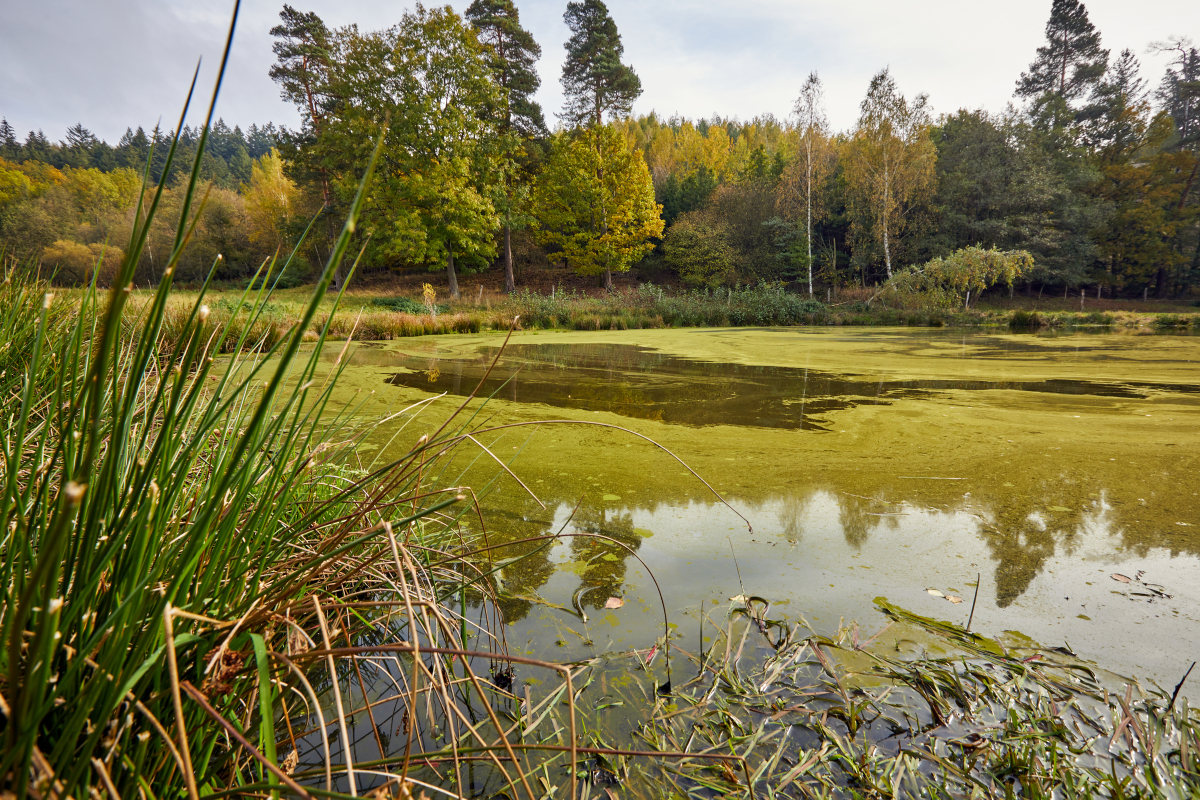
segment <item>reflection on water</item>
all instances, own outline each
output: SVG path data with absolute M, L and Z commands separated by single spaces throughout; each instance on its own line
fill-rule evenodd
M 483 382 L 478 395 L 587 411 L 605 411 L 639 419 L 695 425 L 735 425 L 788 429 L 829 430 L 828 413 L 858 406 L 888 404 L 899 398 L 918 399 L 953 390 L 968 391 L 1001 390 L 1130 399 L 1145 397 L 1147 385 L 1076 380 L 1004 381 L 919 379 L 893 380 L 791 367 L 753 366 L 692 360 L 629 344 L 592 343 L 577 345 L 510 345 L 499 365 Z M 391 385 L 464 395 L 476 390 L 497 353 L 488 346 L 472 358 L 433 359 L 391 353 L 387 363 L 401 369 L 387 378 Z
M 1144 600 L 1109 577 L 1121 567 L 1128 531 L 1103 493 L 1069 513 L 968 497 L 943 507 L 881 497 L 864 497 L 822 487 L 801 496 L 779 496 L 754 504 L 734 503 L 756 523 L 753 535 L 738 534 L 733 515 L 718 505 L 700 502 L 641 508 L 580 508 L 568 532 L 602 532 L 636 548 L 650 565 L 673 610 L 702 609 L 744 592 L 768 598 L 779 608 L 791 607 L 819 626 L 856 618 L 868 624 L 877 616 L 871 601 L 879 595 L 924 614 L 965 624 L 979 573 L 981 577 L 976 623 L 995 633 L 1004 630 L 1030 631 L 1092 654 L 1105 653 L 1104 666 L 1144 675 L 1175 669 L 1169 652 L 1158 649 L 1159 636 L 1184 649 L 1200 647 L 1196 610 L 1200 594 L 1192 577 L 1200 563 L 1194 551 L 1178 555 L 1160 547 L 1142 548 L 1135 564 L 1171 596 Z M 515 626 L 514 640 L 529 638 L 527 653 L 550 658 L 575 658 L 655 640 L 661 630 L 654 585 L 623 548 L 588 539 L 567 539 L 503 570 L 500 585 L 506 619 Z M 587 609 L 601 609 L 607 597 L 641 598 L 643 612 L 603 624 L 580 622 L 567 611 L 573 596 Z M 574 508 L 562 502 L 538 519 L 526 518 L 518 528 L 523 535 L 550 535 L 561 528 Z M 546 639 L 546 628 L 579 630 L 577 638 Z M 925 592 L 931 587 L 963 602 L 957 604 Z M 1143 627 L 1153 622 L 1157 634 L 1147 640 Z M 522 551 L 517 545 L 505 557 Z

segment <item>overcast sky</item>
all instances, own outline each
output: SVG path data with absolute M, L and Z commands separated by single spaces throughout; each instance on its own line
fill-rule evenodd
M 1042 42 L 1051 0 L 1009 0 L 987 3 L 964 0 L 822 0 L 654 0 L 609 0 L 609 8 L 623 37 L 626 61 L 641 75 L 644 91 L 633 112 L 749 118 L 766 111 L 785 118 L 805 75 L 817 69 L 826 83 L 828 113 L 836 130 L 851 127 L 872 74 L 887 65 L 906 96 L 927 91 L 936 114 L 964 107 L 1000 111 L 1011 100 L 1013 85 Z M 62 140 L 69 125 L 79 122 L 113 144 L 129 126 L 175 125 L 196 60 L 203 57 L 201 95 L 207 102 L 233 4 L 227 0 L 0 0 L 0 110 L 23 138 L 30 129 L 42 129 L 51 140 Z M 266 73 L 272 61 L 270 29 L 277 21 L 281 0 L 244 0 L 230 65 L 217 113 L 231 124 L 298 123 L 296 110 L 283 102 Z M 1148 43 L 1175 34 L 1200 39 L 1200 3 L 1195 0 L 1087 0 L 1090 16 L 1113 55 L 1125 47 L 1135 51 L 1152 86 L 1156 86 L 1169 59 L 1145 53 Z M 523 23 L 542 46 L 540 99 L 550 122 L 561 107 L 560 71 L 568 32 L 561 19 L 566 0 L 517 0 Z M 291 0 L 298 9 L 316 11 L 331 27 L 354 23 L 365 29 L 387 27 L 412 3 L 394 0 Z M 452 3 L 461 14 L 470 0 Z M 188 120 L 203 119 L 198 107 Z

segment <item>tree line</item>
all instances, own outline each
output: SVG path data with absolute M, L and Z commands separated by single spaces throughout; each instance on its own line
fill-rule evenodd
M 1014 102 L 1001 113 L 965 109 L 935 117 L 926 94 L 906 95 L 887 68 L 872 77 L 853 128 L 833 132 L 824 114 L 824 83 L 815 71 L 802 83 L 790 118 L 689 119 L 630 114 L 642 82 L 625 57 L 618 27 L 601 0 L 571 0 L 563 16 L 571 33 L 560 78 L 566 100 L 552 131 L 536 101 L 538 46 L 511 0 L 475 0 L 461 16 L 448 7 L 416 7 L 383 31 L 328 27 L 317 15 L 284 5 L 274 35 L 272 78 L 302 117 L 297 129 L 213 126 L 203 170 L 212 186 L 195 239 L 204 245 L 188 268 L 200 275 L 219 251 L 221 277 L 246 277 L 272 252 L 305 241 L 291 278 L 303 281 L 307 264 L 324 260 L 375 144 L 381 145 L 380 164 L 358 232 L 361 270 L 441 270 L 454 297 L 460 273 L 500 267 L 508 290 L 515 290 L 514 240 L 539 249 L 550 259 L 612 286 L 612 274 L 634 268 L 647 275 L 676 274 L 687 283 L 714 286 L 787 280 L 809 294 L 824 286 L 881 283 L 898 271 L 973 246 L 1029 252 L 1035 265 L 1023 273 L 1026 291 L 1062 291 L 1085 286 L 1114 295 L 1185 293 L 1200 282 L 1200 51 L 1180 36 L 1150 46 L 1172 57 L 1161 83 L 1151 89 L 1133 52 L 1109 54 L 1080 0 L 1052 0 L 1044 44 L 1015 83 Z M 167 147 L 194 148 L 199 132 L 129 132 L 112 148 L 77 124 L 57 146 L 37 132 L 20 143 L 5 121 L 0 129 L 0 238 L 5 251 L 61 265 L 71 252 L 79 274 L 86 250 L 112 249 L 131 217 L 147 162 L 152 183 L 178 180 L 160 172 Z M 153 282 L 155 265 L 146 263 L 138 275 Z

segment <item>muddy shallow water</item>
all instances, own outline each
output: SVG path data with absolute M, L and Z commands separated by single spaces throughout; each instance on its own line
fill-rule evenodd
M 993 636 L 1014 630 L 1050 646 L 1064 644 L 1108 670 L 1173 684 L 1200 651 L 1200 480 L 1197 476 L 1200 412 L 1200 338 L 1122 334 L 1013 335 L 891 329 L 686 330 L 516 334 L 481 392 L 492 398 L 475 421 L 486 426 L 551 419 L 559 422 L 489 434 L 483 439 L 537 495 L 537 501 L 506 476 L 498 477 L 483 502 L 493 542 L 573 529 L 603 533 L 627 544 L 649 565 L 664 593 L 672 625 L 694 644 L 700 613 L 743 593 L 768 598 L 774 611 L 828 632 L 853 619 L 872 633 L 884 624 L 872 601 L 878 595 L 918 613 L 965 623 L 980 575 L 973 629 Z M 649 645 L 661 631 L 661 608 L 645 569 L 618 546 L 574 538 L 544 551 L 502 573 L 513 651 L 556 660 Z M 343 389 L 375 392 L 360 412 L 365 423 L 437 394 L 447 393 L 392 439 L 405 417 L 378 424 L 364 448 L 364 457 L 396 455 L 446 416 L 481 380 L 503 337 L 482 335 L 421 338 L 354 348 Z M 494 461 L 463 449 L 448 479 L 481 487 L 498 474 Z M 633 434 L 649 437 L 694 468 L 752 527 L 664 451 Z M 587 624 L 568 611 L 577 603 L 587 612 Z M 623 608 L 604 609 L 610 596 L 625 599 Z

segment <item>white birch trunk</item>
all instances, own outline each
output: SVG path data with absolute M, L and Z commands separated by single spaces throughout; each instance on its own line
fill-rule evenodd
M 807 172 L 806 184 L 807 210 L 806 229 L 808 260 L 808 273 L 809 295 L 813 298 L 813 281 L 812 248 L 811 237 L 812 229 L 812 145 L 811 134 L 806 148 L 807 156 L 806 168 Z

